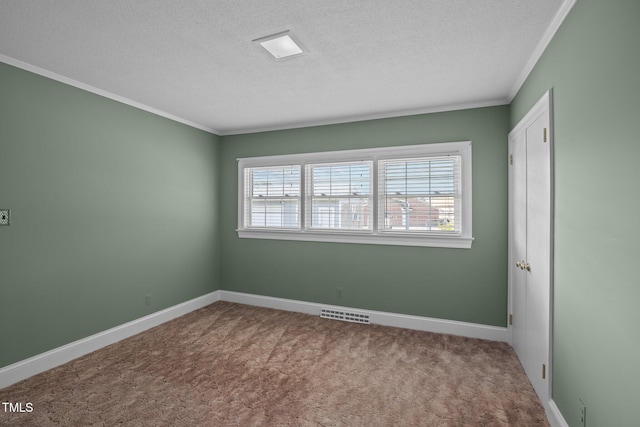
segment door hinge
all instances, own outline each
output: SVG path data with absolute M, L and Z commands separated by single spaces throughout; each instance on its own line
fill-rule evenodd
M 544 363 L 542 366 L 542 378 L 545 379 L 546 379 L 546 366 Z
M 513 156 L 511 153 L 509 156 L 509 164 L 512 165 L 513 163 Z
M 513 323 L 513 315 L 511 314 L 509 314 L 509 324 L 512 325 Z
M 547 143 L 547 128 L 544 128 L 543 133 L 543 142 Z

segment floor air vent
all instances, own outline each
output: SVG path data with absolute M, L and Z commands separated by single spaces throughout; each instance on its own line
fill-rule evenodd
M 321 309 L 320 317 L 325 318 L 345 321 L 358 323 L 365 324 L 370 324 L 370 318 L 369 314 L 338 310 L 323 308 Z

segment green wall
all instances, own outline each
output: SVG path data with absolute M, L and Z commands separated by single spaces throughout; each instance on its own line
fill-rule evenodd
M 218 182 L 216 165 L 219 147 L 218 137 L 19 69 L 0 63 L 0 208 L 11 208 L 12 220 L 10 227 L 0 227 L 0 360 L 1 367 L 207 293 L 219 289 L 218 219 L 217 214 Z M 151 306 L 144 305 L 146 294 L 152 294 Z
M 360 308 L 501 326 L 505 326 L 507 307 L 507 274 L 505 262 L 507 255 L 507 136 L 509 128 L 509 108 L 502 106 L 316 127 L 222 137 L 220 172 L 224 185 L 221 190 L 222 287 L 226 290 Z M 237 158 L 246 157 L 453 141 L 473 140 L 473 233 L 475 240 L 471 249 L 455 249 L 265 240 L 239 239 L 235 231 L 237 224 Z M 343 296 L 338 298 L 336 290 L 343 287 Z
M 640 426 L 636 408 L 640 398 L 640 307 L 640 290 L 637 266 L 640 253 L 640 230 L 638 226 L 640 167 L 636 164 L 640 158 L 640 27 L 640 2 L 625 1 L 578 0 L 574 7 L 511 106 L 511 126 L 515 124 L 547 89 L 552 87 L 554 92 L 555 144 L 555 291 L 553 358 L 553 398 L 570 426 L 580 426 L 577 416 L 578 398 L 587 405 L 587 426 Z
M 635 267 L 640 249 L 640 229 L 633 224 L 640 202 L 634 185 L 640 181 L 640 170 L 635 163 L 640 156 L 640 49 L 639 2 L 579 0 L 510 106 L 495 107 L 281 131 L 218 137 L 0 63 L 0 208 L 12 208 L 12 226 L 0 228 L 0 367 L 220 288 L 235 291 L 500 326 L 505 326 L 507 295 L 507 193 L 506 134 L 548 88 L 554 89 L 555 151 L 555 238 L 553 398 L 570 426 L 578 426 L 577 399 L 587 403 L 587 426 L 636 426 L 635 406 L 640 399 L 639 286 Z M 473 245 L 471 250 L 239 239 L 235 232 L 237 217 L 237 157 L 244 157 L 451 141 L 473 140 Z M 152 306 L 145 306 L 145 294 L 152 294 Z M 338 299 L 335 288 L 343 287 L 343 296 Z

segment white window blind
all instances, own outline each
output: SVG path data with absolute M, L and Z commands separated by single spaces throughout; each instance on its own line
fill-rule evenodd
M 383 160 L 379 161 L 379 211 L 380 215 L 379 228 L 383 231 L 435 234 L 459 234 L 461 230 L 461 156 L 457 155 L 446 156 Z
M 470 248 L 472 243 L 472 157 L 470 141 L 452 142 L 325 152 L 281 155 L 238 159 L 238 237 L 245 238 L 440 247 L 453 248 Z
M 246 196 L 245 209 L 245 223 L 248 228 L 300 229 L 300 181 L 300 165 L 292 166 L 258 167 L 245 169 L 245 188 L 244 192 Z
M 307 164 L 305 176 L 308 188 L 306 194 L 306 202 L 307 224 L 309 229 L 322 230 L 370 230 L 372 226 L 371 216 L 373 203 L 371 190 L 372 170 L 372 162 L 342 162 L 340 163 L 316 164 Z

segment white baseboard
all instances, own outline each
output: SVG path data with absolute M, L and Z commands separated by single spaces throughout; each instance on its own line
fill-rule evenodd
M 21 361 L 0 369 L 0 388 L 3 388 L 119 341 L 220 300 L 268 308 L 304 313 L 319 316 L 321 308 L 356 311 L 360 313 L 369 314 L 371 323 L 402 328 L 457 335 L 488 340 L 508 342 L 507 328 L 416 316 L 351 308 L 229 291 L 219 290 L 93 335 Z
M 569 425 L 566 421 L 558 408 L 553 400 L 550 400 L 546 406 L 545 404 L 545 409 L 547 417 L 551 427 L 569 427 Z
M 8 386 L 92 352 L 101 348 L 132 336 L 173 319 L 220 300 L 220 291 L 216 291 L 151 314 L 124 324 L 90 336 L 13 364 L 0 369 L 0 389 Z
M 220 300 L 282 310 L 310 314 L 319 316 L 321 308 L 356 311 L 360 313 L 369 314 L 371 323 L 381 325 L 439 333 L 449 334 L 495 341 L 508 342 L 508 335 L 507 328 L 483 325 L 471 323 L 408 315 L 368 310 L 364 309 L 345 307 L 272 297 L 221 290 Z

